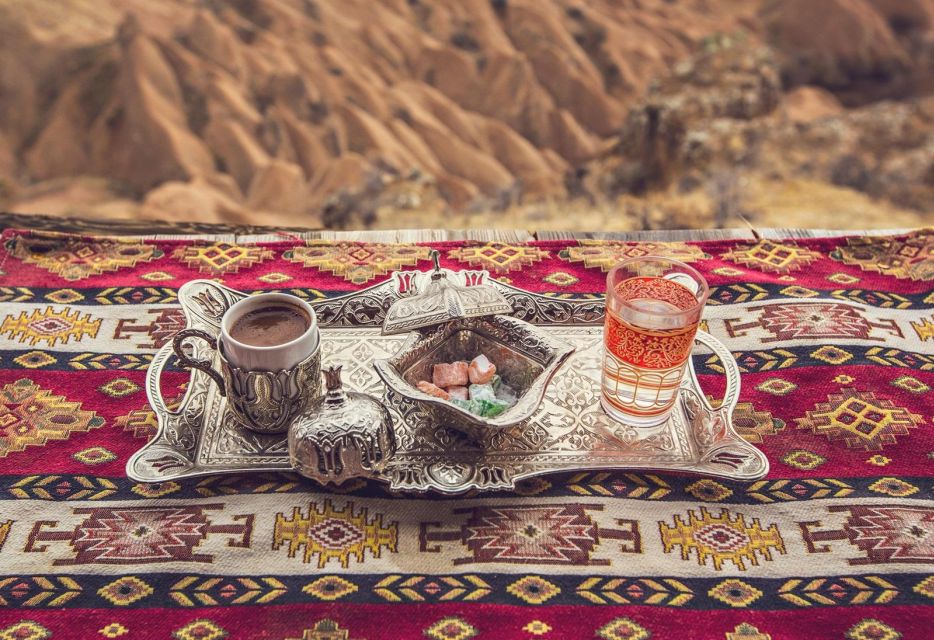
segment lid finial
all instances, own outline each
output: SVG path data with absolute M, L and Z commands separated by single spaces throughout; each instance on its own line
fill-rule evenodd
M 334 365 L 329 367 L 324 368 L 323 371 L 326 381 L 326 387 L 328 391 L 332 391 L 340 389 L 342 387 L 341 374 L 342 365 Z
M 442 271 L 440 263 L 440 253 L 438 250 L 432 249 L 430 253 L 430 257 L 433 263 L 433 268 L 432 279 L 435 280 L 446 277 L 446 274 Z

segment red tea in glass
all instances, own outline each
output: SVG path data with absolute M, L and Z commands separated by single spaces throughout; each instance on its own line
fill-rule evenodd
M 607 280 L 606 311 L 601 402 L 606 412 L 616 420 L 636 426 L 655 426 L 665 421 L 673 407 L 709 291 L 706 281 L 695 269 L 678 261 L 649 256 L 624 261 L 609 271 Z

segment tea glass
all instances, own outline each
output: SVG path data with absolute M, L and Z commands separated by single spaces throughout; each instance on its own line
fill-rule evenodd
M 637 427 L 654 427 L 665 422 L 674 405 L 709 291 L 706 281 L 697 270 L 681 262 L 663 257 L 646 256 L 625 260 L 610 270 L 607 277 L 606 310 L 601 398 L 601 404 L 608 415 L 616 420 Z

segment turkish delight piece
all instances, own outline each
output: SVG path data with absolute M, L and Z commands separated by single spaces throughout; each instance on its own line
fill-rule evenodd
M 441 363 L 433 365 L 432 380 L 435 386 L 443 388 L 458 386 L 465 386 L 469 383 L 468 368 L 468 363 L 464 360 L 451 363 Z
M 498 400 L 482 400 L 478 399 L 462 400 L 456 398 L 452 398 L 451 402 L 457 406 L 479 416 L 490 418 L 495 417 L 499 415 L 509 408 L 508 404 Z
M 495 399 L 491 401 L 484 399 L 478 400 L 480 408 L 479 415 L 483 417 L 491 418 L 499 415 L 505 411 L 510 406 L 506 403 Z
M 480 401 L 474 400 L 463 400 L 459 398 L 452 398 L 451 402 L 455 405 L 471 413 L 479 415 L 481 407 L 480 406 Z
M 471 384 L 469 388 L 470 399 L 475 400 L 485 400 L 492 401 L 496 399 L 495 391 L 491 385 Z
M 446 390 L 453 400 L 454 398 L 466 401 L 469 399 L 469 392 L 467 387 L 461 386 L 457 386 L 453 387 L 446 388 Z
M 480 354 L 471 361 L 468 370 L 470 383 L 475 384 L 486 384 L 491 382 L 496 372 L 496 367 L 484 354 Z
M 416 386 L 421 391 L 429 395 L 450 401 L 451 395 L 443 389 L 432 383 L 427 381 L 419 381 Z

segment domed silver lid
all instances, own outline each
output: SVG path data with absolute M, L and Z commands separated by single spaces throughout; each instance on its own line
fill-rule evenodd
M 440 268 L 439 251 L 434 250 L 430 253 L 434 264 L 428 284 L 422 291 L 398 301 L 392 305 L 387 313 L 382 330 L 383 336 L 401 333 L 424 327 L 436 325 L 458 318 L 469 318 L 500 314 L 509 314 L 513 312 L 512 306 L 501 292 L 489 285 L 461 286 L 450 281 L 447 276 L 447 272 Z

